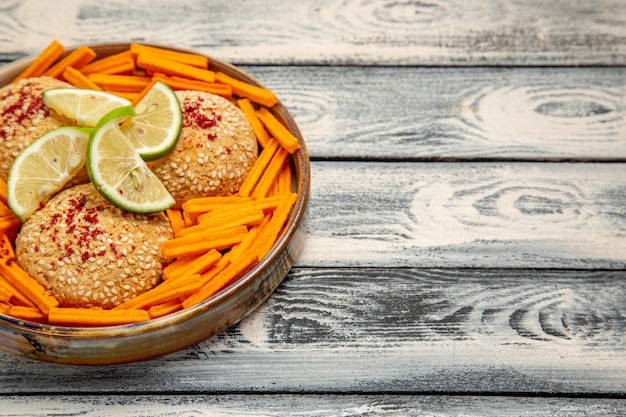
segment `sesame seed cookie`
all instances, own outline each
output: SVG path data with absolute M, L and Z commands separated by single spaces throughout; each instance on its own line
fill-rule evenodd
M 15 83 L 9 84 L 0 89 L 0 179 L 7 180 L 9 171 L 14 160 L 21 151 L 39 137 L 50 130 L 63 126 L 75 125 L 74 121 L 58 114 L 44 105 L 42 99 L 43 92 L 49 88 L 73 87 L 66 82 L 49 77 L 35 77 L 21 80 Z M 87 173 L 84 169 L 82 180 L 88 181 Z
M 180 102 L 183 115 L 183 125 L 179 141 L 175 149 L 163 158 L 148 164 L 179 204 L 191 198 L 208 196 L 231 195 L 237 193 L 242 183 L 258 156 L 258 145 L 252 128 L 246 117 L 238 107 L 224 97 L 204 92 L 184 90 L 175 92 Z
M 64 307 L 93 307 L 112 308 L 152 288 L 160 283 L 163 268 L 166 263 L 161 254 L 160 248 L 165 240 L 173 238 L 173 234 L 169 221 L 164 213 L 146 214 L 129 213 L 114 206 L 101 196 L 91 184 L 83 184 L 61 191 L 30 217 L 23 226 L 16 239 L 16 260 L 30 275 L 47 288 Z

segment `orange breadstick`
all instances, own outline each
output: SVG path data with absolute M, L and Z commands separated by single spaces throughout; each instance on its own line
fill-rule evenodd
M 130 101 L 134 104 L 139 101 L 138 99 L 139 93 L 135 92 L 114 91 L 108 90 L 109 93 L 113 94 L 126 99 Z
M 200 55 L 174 51 L 157 47 L 134 43 L 130 45 L 130 50 L 133 55 L 136 56 L 147 53 L 163 57 L 170 60 L 186 64 L 195 67 L 206 69 L 208 68 L 208 58 Z
M 197 256 L 205 253 L 213 249 L 220 250 L 227 249 L 238 243 L 243 239 L 243 235 L 224 238 L 219 240 L 198 242 L 178 245 L 167 249 L 163 248 L 162 251 L 166 259 L 170 259 L 182 256 L 190 256 L 194 255 Z
M 139 309 L 119 310 L 90 309 L 86 308 L 63 308 L 58 307 L 50 309 L 48 315 L 48 319 L 51 324 L 59 326 L 76 326 L 80 327 L 87 326 L 94 326 L 99 327 L 121 325 L 135 323 L 149 320 L 150 317 L 147 311 Z
M 238 96 L 247 98 L 254 102 L 261 104 L 268 107 L 271 107 L 278 103 L 278 99 L 272 91 L 265 88 L 259 87 L 243 81 L 231 77 L 221 72 L 216 72 L 215 77 L 217 82 L 223 83 L 231 86 L 233 93 Z
M 11 214 L 6 216 L 0 217 L 0 233 L 3 233 L 12 236 L 14 235 L 22 224 L 21 220 L 14 215 Z
M 15 255 L 11 241 L 7 235 L 3 233 L 0 233 L 0 263 L 4 258 L 4 260 L 9 259 L 14 259 Z
M 126 51 L 108 56 L 109 57 L 102 58 L 92 62 L 84 66 L 80 69 L 83 74 L 87 75 L 96 73 L 113 75 L 114 74 L 123 74 L 130 73 L 135 70 L 136 67 L 134 58 L 130 50 L 126 50 Z
M 232 228 L 244 226 L 244 227 L 257 225 L 262 222 L 265 215 L 262 210 L 251 210 L 249 211 L 241 212 L 241 215 L 237 215 L 233 217 L 230 217 L 222 223 L 216 224 L 208 224 L 200 223 L 194 231 L 181 235 L 184 237 L 196 236 L 200 237 L 200 235 L 208 233 L 218 233 L 226 228 Z
M 199 274 L 176 280 L 176 284 L 172 284 L 175 280 L 169 280 L 157 286 L 114 308 L 113 310 L 146 309 L 153 305 L 159 304 L 184 297 L 199 290 L 202 286 L 198 279 L 200 278 Z
M 8 204 L 7 197 L 7 186 L 6 182 L 2 179 L 0 177 L 0 201 L 4 203 L 6 205 Z
M 174 247 L 182 245 L 186 245 L 204 242 L 210 240 L 215 241 L 247 233 L 248 229 L 245 225 L 239 225 L 235 227 L 218 229 L 219 228 L 200 228 L 193 225 L 194 229 L 185 235 L 165 241 L 161 248 L 166 247 L 166 251 Z M 178 258 L 185 255 L 180 255 L 175 257 Z
M 238 195 L 233 195 L 229 196 L 216 196 L 200 197 L 192 198 L 183 203 L 183 210 L 185 210 L 185 207 L 209 204 L 209 205 L 216 204 L 224 205 L 225 204 L 235 203 L 239 203 L 247 201 L 252 201 L 252 197 L 242 197 Z
M 257 263 L 259 258 L 256 253 L 249 251 L 256 239 L 259 233 L 260 227 L 255 227 L 249 231 L 241 243 L 234 247 L 227 253 L 220 260 L 213 268 L 202 275 L 201 279 L 204 283 L 201 289 L 187 298 L 183 300 L 183 307 L 186 308 L 201 302 L 218 292 L 229 283 L 234 281 L 241 277 Z
M 140 53 L 136 59 L 137 66 L 146 70 L 158 73 L 163 73 L 170 76 L 177 76 L 194 80 L 198 80 L 210 83 L 215 83 L 215 72 L 209 70 L 196 67 L 168 59 L 161 56 L 149 53 Z
M 152 77 L 148 83 L 139 91 L 133 99 L 132 103 L 135 107 L 147 94 L 154 86 L 160 80 L 156 77 Z
M 177 238 L 170 240 L 164 242 L 161 249 L 162 254 L 164 258 L 169 259 L 176 258 L 180 256 L 186 256 L 204 254 L 212 249 L 221 250 L 229 248 L 238 243 L 246 236 L 243 233 L 212 240 L 205 239 L 199 242 L 191 242 L 182 240 L 184 238 Z
M 189 227 L 196 224 L 195 217 L 190 216 L 188 212 L 183 211 L 183 219 L 185 222 L 186 227 Z
M 232 256 L 232 248 L 231 251 L 227 252 L 219 261 L 208 269 L 208 270 L 201 274 L 200 280 L 203 286 L 205 285 L 212 279 L 216 276 L 230 264 Z M 190 295 L 194 296 L 195 294 Z
M 12 297 L 12 293 L 3 287 L 0 287 L 0 302 L 7 303 L 5 302 L 9 302 L 10 298 Z
M 250 123 L 252 127 L 258 142 L 261 147 L 264 148 L 268 145 L 270 138 L 269 134 L 263 125 L 258 118 L 256 111 L 249 99 L 245 98 L 241 98 L 235 102 L 245 115 Z
M 203 273 L 210 267 L 219 261 L 222 257 L 221 253 L 214 249 L 199 257 L 194 257 L 192 262 L 187 263 L 173 272 L 168 278 L 168 282 L 171 280 L 175 281 L 184 276 L 190 276 Z
M 253 207 L 243 207 L 236 210 L 218 210 L 201 214 L 202 218 L 199 217 L 197 224 L 181 230 L 179 234 L 181 238 L 192 235 L 198 232 L 205 233 L 209 230 L 216 230 L 216 234 L 221 230 L 228 230 L 228 228 L 254 225 L 260 223 L 264 215 L 263 210 Z M 235 226 L 230 226 L 232 224 Z
M 291 154 L 300 148 L 297 138 L 265 107 L 261 107 L 257 112 L 258 117 L 269 132 L 287 151 Z
M 14 215 L 14 214 L 10 208 L 4 203 L 0 200 L 0 217 L 6 217 L 4 216 Z
M 97 73 L 101 74 L 114 75 L 139 75 L 137 74 L 133 74 L 136 69 L 136 64 L 133 58 L 127 58 L 118 61 L 109 63 L 108 67 L 103 69 L 99 71 L 85 71 L 84 68 L 80 70 L 87 75 Z
M 10 310 L 11 306 L 3 302 L 0 302 L 0 314 L 3 314 L 8 315 Z
M 48 316 L 44 313 L 37 307 L 17 306 L 11 306 L 8 314 L 13 317 L 19 319 L 34 322 L 44 323 L 48 321 Z
M 280 145 L 275 139 L 271 138 L 266 148 L 264 148 L 241 185 L 238 193 L 242 196 L 251 196 L 254 187 L 262 175 L 264 171 L 270 162 L 274 154 L 278 149 Z
M 167 302 L 152 306 L 148 310 L 149 315 L 151 319 L 161 317 L 165 315 L 170 314 L 181 309 L 182 309 L 182 302 L 177 299 L 171 300 Z
M 112 75 L 95 73 L 88 76 L 90 80 L 99 86 L 104 90 L 107 90 L 123 92 L 141 92 L 152 81 L 150 77 L 146 77 L 130 75 Z
M 2 275 L 0 273 L 0 288 L 10 293 L 18 303 L 25 306 L 36 307 L 36 304 L 29 299 L 17 288 Z M 0 263 L 12 262 L 15 258 L 15 254 L 11 242 L 6 234 L 0 233 Z
M 7 291 L 11 293 L 13 298 L 12 300 L 16 304 L 32 307 L 37 307 L 37 305 L 33 302 L 25 295 L 7 280 L 4 276 L 0 275 L 0 287 L 4 288 Z
M 153 75 L 174 90 L 191 90 L 207 92 L 218 95 L 230 99 L 232 96 L 232 88 L 228 85 L 216 83 L 210 83 L 202 81 L 188 79 L 176 76 L 169 77 L 161 73 Z
M 221 196 L 199 197 L 188 200 L 181 205 L 183 212 L 183 218 L 189 220 L 185 223 L 187 227 L 197 224 L 197 215 L 208 210 L 202 210 L 208 205 L 219 204 L 228 205 L 232 203 L 242 203 L 246 201 L 251 201 L 252 197 L 243 197 L 236 195 L 230 196 Z M 202 206 L 202 209 L 198 210 L 197 206 Z
M 291 193 L 284 196 L 281 203 L 274 212 L 269 222 L 265 227 L 261 229 L 257 243 L 257 251 L 261 260 L 268 253 L 276 242 L 284 225 L 288 218 L 292 208 L 297 199 L 297 193 Z
M 291 165 L 288 159 L 284 164 L 282 169 L 279 175 L 278 182 L 278 194 L 283 195 L 293 191 L 292 176 L 292 172 Z
M 230 260 L 233 256 L 230 256 L 232 251 L 230 251 L 223 256 L 218 263 L 212 266 L 209 270 L 202 274 L 201 273 L 200 281 L 203 287 L 214 278 L 223 271 L 230 265 Z M 194 293 L 189 295 L 184 299 L 182 301 L 182 307 L 185 308 L 203 301 L 202 296 L 202 287 L 200 290 Z
M 80 46 L 71 52 L 64 58 L 48 69 L 41 75 L 56 78 L 61 77 L 66 68 L 71 67 L 77 69 L 79 69 L 96 58 L 97 54 L 94 50 L 86 46 Z
M 289 155 L 287 151 L 284 147 L 280 147 L 274 155 L 264 171 L 261 178 L 256 185 L 253 192 L 253 197 L 259 199 L 267 196 L 272 186 L 278 179 L 279 174 L 283 167 L 284 163 Z
M 2 261 L 0 264 L 0 274 L 11 284 L 27 297 L 31 301 L 37 305 L 41 311 L 47 314 L 51 308 L 58 306 L 58 302 L 50 293 L 15 262 L 11 261 Z
M 278 197 L 270 197 L 253 200 L 249 197 L 237 197 L 241 201 L 234 200 L 230 203 L 225 203 L 218 201 L 219 197 L 215 197 L 215 201 L 209 200 L 212 198 L 210 197 L 202 201 L 194 200 L 190 200 L 183 204 L 183 210 L 185 210 L 191 214 L 196 215 L 212 211 L 221 210 L 225 212 L 237 211 L 247 207 L 259 209 L 265 211 L 273 209 L 279 204 L 280 200 Z
M 163 268 L 162 276 L 163 280 L 167 280 L 171 277 L 176 275 L 178 270 L 184 268 L 188 264 L 196 260 L 196 256 L 187 256 L 183 257 L 178 257 L 173 261 Z
M 41 76 L 55 61 L 61 57 L 65 50 L 65 48 L 57 41 L 55 40 L 50 43 L 30 65 L 12 81 L 14 83 L 25 78 Z
M 170 208 L 166 210 L 166 214 L 169 220 L 175 237 L 177 237 L 179 231 L 185 227 L 184 219 L 183 218 L 182 211 L 180 210 Z
M 71 67 L 67 67 L 62 75 L 64 79 L 69 83 L 78 88 L 84 88 L 96 90 L 103 90 L 101 88 L 81 72 Z
M 259 261 L 256 253 L 243 252 L 240 256 L 233 258 L 230 263 L 207 283 L 200 290 L 183 301 L 183 307 L 186 308 L 205 300 L 219 292 L 229 284 L 235 281 L 242 276 L 254 266 Z

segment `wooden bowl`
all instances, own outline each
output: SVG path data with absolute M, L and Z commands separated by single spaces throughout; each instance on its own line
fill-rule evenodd
M 310 165 L 307 150 L 299 128 L 282 103 L 278 103 L 272 110 L 273 114 L 286 125 L 299 141 L 300 149 L 290 157 L 298 198 L 282 234 L 268 255 L 241 279 L 221 292 L 201 303 L 187 309 L 145 322 L 129 325 L 93 328 L 60 327 L 24 321 L 0 314 L 0 350 L 23 357 L 47 362 L 77 365 L 96 365 L 117 364 L 145 360 L 174 352 L 192 346 L 237 323 L 266 300 L 282 281 L 293 265 L 303 246 L 307 217 L 307 206 L 310 184 Z M 262 86 L 256 79 L 234 66 L 209 56 L 210 68 L 255 85 Z M 0 67 L 0 86 L 6 85 L 34 60 L 36 56 L 30 56 Z M 128 49 L 129 43 L 89 45 L 98 53 L 98 57 L 104 57 Z M 191 50 L 159 44 L 150 45 L 185 52 L 201 54 Z

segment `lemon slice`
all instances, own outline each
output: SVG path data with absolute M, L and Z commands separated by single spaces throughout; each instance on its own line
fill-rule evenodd
M 42 98 L 44 104 L 54 110 L 58 113 L 76 121 L 79 126 L 94 127 L 104 115 L 116 108 L 132 105 L 130 101 L 126 99 L 107 92 L 97 90 L 77 88 L 55 88 L 44 91 Z
M 7 202 L 12 210 L 20 220 L 24 221 L 31 215 L 54 194 L 62 188 L 85 164 L 85 158 L 89 135 L 91 129 L 72 127 L 60 127 L 44 134 L 23 150 L 14 161 L 9 173 L 7 183 Z
M 137 151 L 145 161 L 153 161 L 162 157 L 174 149 L 178 141 L 182 125 L 182 113 L 179 101 L 173 90 L 162 82 L 158 80 L 135 107 L 136 114 L 121 125 L 122 132 L 127 136 Z
M 174 205 L 175 201 L 160 181 L 148 167 L 120 127 L 122 123 L 132 117 L 133 112 L 128 110 L 126 115 L 121 114 L 123 109 L 112 110 L 117 113 L 117 118 L 107 114 L 93 131 L 88 141 L 86 163 L 89 176 L 91 181 L 99 192 L 114 205 L 127 211 L 138 213 L 148 213 L 162 211 Z

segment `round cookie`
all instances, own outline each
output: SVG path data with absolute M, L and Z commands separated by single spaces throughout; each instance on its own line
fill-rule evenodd
M 42 96 L 44 91 L 51 88 L 72 87 L 68 83 L 49 77 L 35 77 L 21 80 L 15 83 L 4 86 L 0 90 L 0 178 L 6 182 L 11 165 L 18 154 L 27 146 L 40 136 L 48 131 L 62 126 L 75 125 L 75 122 L 47 108 L 42 101 Z M 83 173 L 86 177 L 86 169 Z
M 228 100 L 220 96 L 204 92 L 185 90 L 176 92 L 180 102 L 183 115 L 183 125 L 180 138 L 174 150 L 164 157 L 148 164 L 179 204 L 191 198 L 197 197 L 231 195 L 237 193 L 242 183 L 258 156 L 258 145 L 252 128 L 246 117 L 238 107 Z
M 43 208 L 33 214 L 22 227 L 16 239 L 16 257 L 18 264 L 52 293 L 63 307 L 93 307 L 112 308 L 158 285 L 165 262 L 159 249 L 164 241 L 174 236 L 169 222 L 164 213 L 144 215 L 130 213 L 117 208 L 104 199 L 91 184 L 82 184 L 63 190 L 50 199 Z

